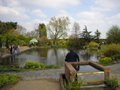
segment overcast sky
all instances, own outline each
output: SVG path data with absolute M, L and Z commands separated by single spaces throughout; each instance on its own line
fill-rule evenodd
M 29 31 L 34 30 L 37 24 L 40 23 L 48 23 L 51 17 L 56 16 L 68 16 L 72 24 L 75 21 L 79 23 L 82 31 L 84 27 L 84 25 L 87 25 L 88 29 L 88 31 L 92 31 L 94 33 L 96 30 L 97 28 L 101 33 L 101 38 L 105 38 L 106 37 L 106 33 L 109 29 L 111 26 L 116 25 L 120 26 L 120 0 L 0 0 L 0 20 L 3 21 L 14 21 L 23 26 Z

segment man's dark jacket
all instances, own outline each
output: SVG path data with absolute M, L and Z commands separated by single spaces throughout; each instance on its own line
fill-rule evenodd
M 68 62 L 75 62 L 79 61 L 79 57 L 74 51 L 70 51 L 66 56 L 65 61 Z

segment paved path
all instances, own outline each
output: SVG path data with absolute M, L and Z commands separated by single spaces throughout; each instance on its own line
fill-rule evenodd
M 21 53 L 22 52 L 23 52 L 27 50 L 32 49 L 27 46 L 21 46 L 23 47 L 19 47 Z M 3 58 L 9 56 L 11 56 L 10 52 L 7 50 L 6 51 L 8 52 L 3 53 L 0 57 Z M 0 53 L 1 53 L 1 52 L 0 51 Z
M 60 85 L 58 81 L 51 79 L 41 79 L 39 80 L 28 80 L 26 81 L 22 80 L 24 81 L 19 81 L 16 85 L 2 88 L 1 90 L 60 90 Z
M 14 74 L 19 76 L 22 77 L 23 80 L 31 80 L 45 78 L 51 78 L 57 80 L 59 80 L 60 74 L 63 73 L 64 73 L 64 68 L 60 68 L 62 69 L 53 69 L 43 70 L 35 71 L 21 72 L 6 72 L 3 74 L 7 73 L 5 74 Z
M 116 64 L 115 64 L 107 67 L 111 68 L 109 69 L 111 70 L 110 75 L 118 78 L 119 84 L 120 86 L 120 63 Z
M 110 66 L 107 66 L 112 70 L 110 71 L 114 74 L 119 74 L 120 76 L 120 63 L 116 64 L 114 64 Z

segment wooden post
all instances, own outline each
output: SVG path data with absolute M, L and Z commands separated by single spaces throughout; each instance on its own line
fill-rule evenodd
M 77 73 L 73 66 L 69 63 L 67 62 L 65 62 L 65 76 L 68 81 L 75 81 L 76 75 Z
M 109 68 L 105 68 L 104 71 L 104 78 L 105 82 L 109 79 L 110 75 L 110 69 Z
M 104 79 L 105 83 L 109 78 L 110 74 L 110 69 L 103 66 L 97 63 L 90 61 L 84 62 L 86 61 L 83 61 L 79 62 L 71 62 L 67 63 L 69 62 L 65 62 L 65 75 L 67 80 L 70 81 L 68 80 L 73 81 L 76 79 L 77 72 L 72 65 L 89 65 L 101 71 L 104 71 Z

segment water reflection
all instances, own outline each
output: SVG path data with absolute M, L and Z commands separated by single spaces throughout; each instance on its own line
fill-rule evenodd
M 14 55 L 7 57 L 1 60 L 1 63 L 4 65 L 12 65 L 10 66 L 14 65 L 17 65 L 18 61 L 17 63 L 16 56 Z
M 23 67 L 25 63 L 25 62 L 32 61 L 38 62 L 40 63 L 49 64 L 47 65 L 53 64 L 61 66 L 64 66 L 64 61 L 65 57 L 68 52 L 68 50 L 66 49 L 60 49 L 62 48 L 57 49 L 53 49 L 39 48 L 40 49 L 36 48 L 38 49 L 32 49 L 23 53 L 20 54 L 13 57 L 7 57 L 2 60 L 2 64 L 13 65 L 20 65 L 18 66 Z M 76 51 L 80 58 L 80 60 L 84 60 L 89 61 L 87 60 L 97 61 L 97 59 L 96 55 L 90 55 L 86 54 L 83 50 L 79 50 L 77 51 Z

